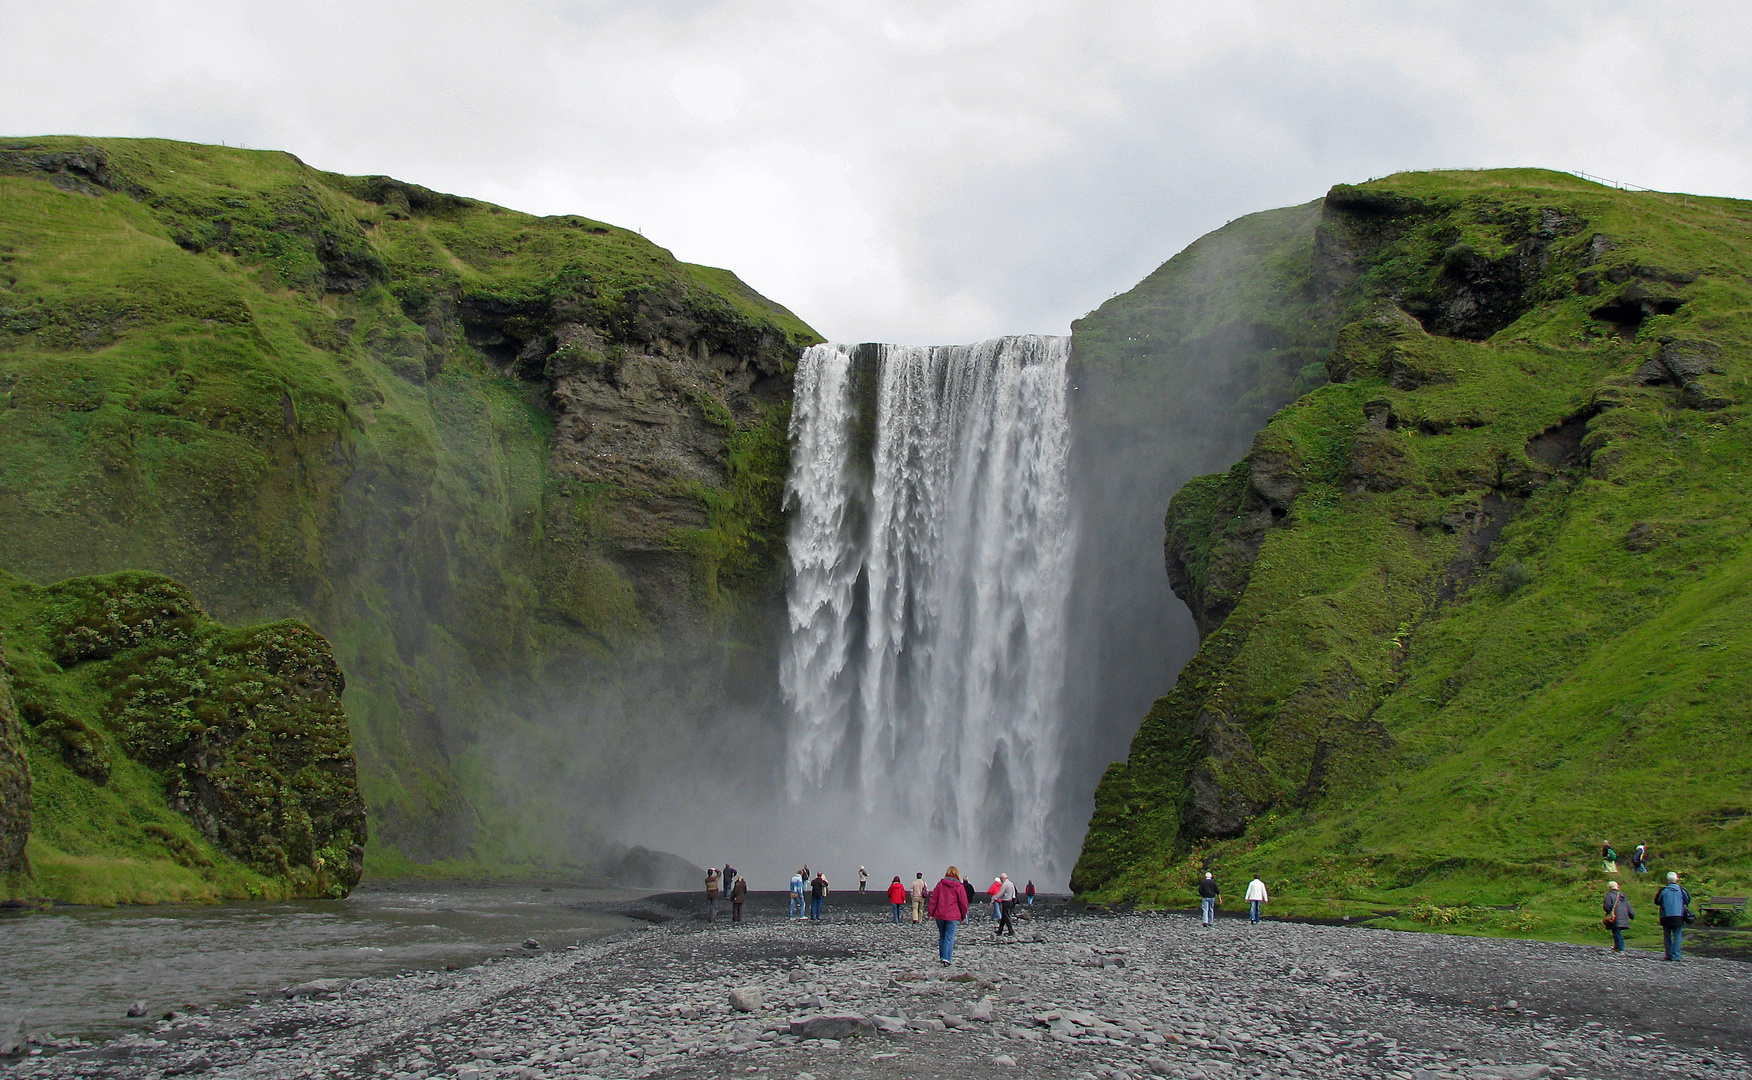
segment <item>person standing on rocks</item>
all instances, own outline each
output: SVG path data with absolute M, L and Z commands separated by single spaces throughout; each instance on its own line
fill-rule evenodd
M 976 894 L 976 889 L 971 880 L 969 879 L 962 882 L 964 889 L 966 901 L 966 910 L 963 915 L 962 921 L 966 921 L 969 917 L 975 901 Z
M 1656 903 L 1663 932 L 1665 961 L 1680 962 L 1683 932 L 1689 912 L 1690 894 L 1679 883 L 1677 872 L 1668 872 L 1667 883 L 1657 892 Z
M 999 894 L 1002 888 L 1003 877 L 1001 873 L 986 890 L 990 903 L 990 919 L 995 922 L 1000 920 L 1000 907 Z
M 732 923 L 738 923 L 742 921 L 742 915 L 747 889 L 747 884 L 744 876 L 738 875 L 734 878 L 734 883 L 730 891 L 730 898 L 732 909 Z
M 887 890 L 888 898 L 893 908 L 893 923 L 898 924 L 901 920 L 901 911 L 907 900 L 907 890 L 900 877 L 896 874 Z
M 1249 883 L 1246 890 L 1245 898 L 1249 905 L 1250 923 L 1257 924 L 1261 921 L 1262 911 L 1262 906 L 1269 901 L 1269 895 L 1265 884 L 1261 878 L 1256 875 Z
M 790 884 L 790 903 L 788 919 L 800 919 L 804 917 L 805 879 L 801 870 L 793 874 Z
M 1617 854 L 1608 840 L 1602 844 L 1601 854 L 1605 873 L 1617 873 Z
M 1628 898 L 1621 890 L 1618 881 L 1610 881 L 1608 890 L 1603 900 L 1604 924 L 1611 932 L 1614 940 L 1614 952 L 1625 953 L 1624 931 L 1629 928 L 1634 913 Z
M 911 885 L 909 890 L 912 904 L 911 918 L 914 923 L 920 923 L 924 916 L 925 902 L 930 890 L 923 878 L 922 872 L 916 872 L 914 881 Z
M 824 901 L 829 889 L 829 884 L 823 873 L 817 872 L 810 882 L 811 893 L 810 900 L 810 920 L 819 922 L 822 918 Z
M 952 963 L 954 939 L 957 924 L 965 920 L 969 910 L 969 894 L 957 868 L 951 864 L 937 885 L 931 891 L 929 902 L 929 915 L 937 921 L 939 932 L 939 957 L 941 965 L 948 966 Z
M 715 921 L 716 904 L 720 893 L 720 875 L 717 869 L 707 869 L 705 883 L 707 922 Z
M 1031 879 L 1027 881 L 1025 891 L 1026 903 L 1028 907 L 1032 907 L 1034 902 L 1036 891 L 1034 884 Z
M 721 874 L 721 887 L 724 895 L 728 897 L 738 876 L 736 870 L 726 861 Z
M 867 870 L 864 866 L 860 865 L 858 872 L 858 892 L 861 896 L 866 893 L 868 880 L 869 876 Z
M 1201 922 L 1205 927 L 1214 925 L 1215 911 L 1221 893 L 1212 873 L 1207 871 L 1198 887 L 1198 893 L 1201 898 Z
M 1001 936 L 1006 932 L 1014 938 L 1013 911 L 1016 899 L 1016 887 L 1006 874 L 999 874 L 1000 888 L 996 898 L 1000 913 L 1001 920 L 995 936 Z

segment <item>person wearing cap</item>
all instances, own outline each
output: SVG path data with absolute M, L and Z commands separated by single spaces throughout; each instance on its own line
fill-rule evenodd
M 1619 881 L 1609 881 L 1609 887 L 1603 902 L 1604 924 L 1612 933 L 1614 941 L 1614 952 L 1625 953 L 1624 931 L 1629 928 L 1634 912 L 1627 896 L 1621 891 Z
M 1206 871 L 1198 887 L 1198 893 L 1201 899 L 1201 924 L 1205 926 L 1214 925 L 1215 910 L 1221 893 L 1212 873 Z
M 869 875 L 866 868 L 861 865 L 858 871 L 858 893 L 861 895 L 866 893 Z
M 1663 932 L 1665 961 L 1680 962 L 1683 932 L 1689 910 L 1690 895 L 1679 883 L 1679 875 L 1675 872 L 1669 872 L 1666 878 L 1667 882 L 1658 892 L 1655 899 Z
M 996 931 L 996 936 L 1001 936 L 1007 932 L 1011 938 L 1015 936 L 1013 917 L 1017 893 L 1015 884 L 1006 873 L 999 875 L 1000 888 L 995 898 L 1000 911 L 1000 923 Z

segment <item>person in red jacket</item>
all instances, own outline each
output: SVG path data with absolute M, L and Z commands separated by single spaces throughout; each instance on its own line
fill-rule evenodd
M 900 877 L 896 874 L 887 890 L 888 899 L 893 907 L 893 922 L 897 924 L 901 921 L 901 911 L 907 900 L 907 890 Z
M 953 947 L 956 925 L 967 918 L 969 907 L 967 891 L 955 866 L 949 866 L 945 875 L 933 889 L 929 901 L 929 915 L 938 922 L 940 963 L 948 967 L 952 962 Z

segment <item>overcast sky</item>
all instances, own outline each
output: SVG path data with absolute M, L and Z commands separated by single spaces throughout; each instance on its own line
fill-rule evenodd
M 389 175 L 539 213 L 579 213 L 637 229 L 686 260 L 728 267 L 834 339 L 947 343 L 1012 332 L 1066 332 L 1070 321 L 1131 284 L 1200 234 L 1250 211 L 1311 200 L 1331 185 L 1413 168 L 1541 164 L 1664 189 L 1752 197 L 1752 3 L 1736 0 L 1378 2 L 1110 0 L 996 2 L 820 0 L 553 0 L 218 3 L 195 0 L 0 0 L 0 133 L 156 136 L 284 149 L 323 169 Z

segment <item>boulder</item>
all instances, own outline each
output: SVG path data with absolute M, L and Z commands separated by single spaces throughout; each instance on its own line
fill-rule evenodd
M 339 993 L 347 987 L 347 981 L 340 979 L 317 979 L 294 985 L 286 990 L 285 994 L 287 998 L 306 997 L 324 997 Z
M 744 1013 L 750 1013 L 760 1010 L 763 1006 L 763 991 L 758 987 L 749 986 L 732 989 L 729 993 L 728 1000 L 732 1009 Z
M 860 1015 L 848 1014 L 822 1014 L 790 1021 L 789 1031 L 792 1036 L 804 1039 L 842 1039 L 875 1030 L 873 1022 Z

